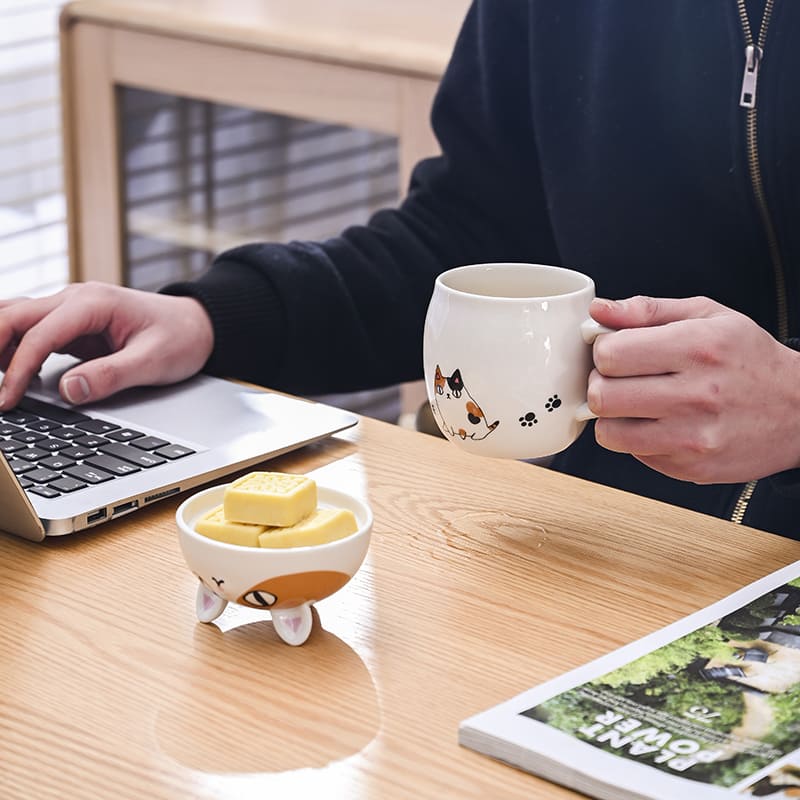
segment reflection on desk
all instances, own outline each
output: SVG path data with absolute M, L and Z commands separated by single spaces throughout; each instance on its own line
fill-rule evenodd
M 468 456 L 443 440 L 364 418 L 352 431 L 270 462 L 265 468 L 303 473 L 327 464 L 326 483 L 366 494 L 375 517 L 370 551 L 361 570 L 343 589 L 317 605 L 318 621 L 306 645 L 288 648 L 275 634 L 267 613 L 229 607 L 214 625 L 197 623 L 194 611 L 195 578 L 185 566 L 178 545 L 173 515 L 183 497 L 171 498 L 96 530 L 36 545 L 0 534 L 3 669 L 0 673 L 0 795 L 4 798 L 224 798 L 305 797 L 406 800 L 410 798 L 572 798 L 573 793 L 459 747 L 456 734 L 460 720 L 704 606 L 761 575 L 800 558 L 799 543 L 563 476 L 538 466 Z

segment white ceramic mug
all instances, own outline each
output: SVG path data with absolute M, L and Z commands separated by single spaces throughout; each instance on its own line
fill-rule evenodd
M 467 451 L 487 456 L 523 459 L 544 457 L 562 451 L 577 438 L 592 415 L 586 403 L 588 377 L 593 365 L 591 344 L 598 334 L 610 331 L 590 318 L 588 307 L 596 292 L 591 278 L 577 271 L 552 266 L 518 263 L 491 263 L 459 267 L 443 273 L 436 280 L 425 323 L 423 353 L 426 388 L 433 414 L 443 435 Z

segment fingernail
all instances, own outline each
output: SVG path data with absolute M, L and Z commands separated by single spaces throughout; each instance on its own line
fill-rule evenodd
M 89 386 L 86 380 L 80 376 L 71 376 L 64 380 L 62 385 L 61 390 L 66 399 L 72 404 L 78 404 L 85 401 L 89 398 Z
M 7 396 L 7 392 L 4 387 L 0 387 L 0 411 L 5 407 Z

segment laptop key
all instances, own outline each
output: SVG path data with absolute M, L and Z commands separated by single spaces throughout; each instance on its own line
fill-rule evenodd
M 7 461 L 9 466 L 16 475 L 19 475 L 36 468 L 36 465 L 26 461 L 16 458 L 12 458 Z
M 49 438 L 35 442 L 35 448 L 46 450 L 49 452 L 56 452 L 68 447 L 68 442 L 61 440 Z
M 153 450 L 170 444 L 168 441 L 154 436 L 145 436 L 131 442 L 132 445 L 143 450 Z
M 46 435 L 32 431 L 22 430 L 18 433 L 12 434 L 11 438 L 21 442 L 31 444 L 46 439 Z
M 24 396 L 18 405 L 17 408 L 59 423 L 62 425 L 73 425 L 79 422 L 91 419 L 85 414 L 72 409 L 66 408 L 30 397 Z
M 64 440 L 73 440 L 84 435 L 84 432 L 76 428 L 60 427 L 50 432 L 53 437 Z
M 27 489 L 28 492 L 42 496 L 46 498 L 52 498 L 60 496 L 60 492 L 49 486 L 40 485 L 38 486 L 33 486 Z
M 59 473 L 45 468 L 38 467 L 24 474 L 26 479 L 35 483 L 40 484 L 50 483 L 52 481 L 60 477 Z
M 23 428 L 13 424 L 4 421 L 0 421 L 0 436 L 11 436 L 12 434 L 21 432 Z
M 75 459 L 68 458 L 62 454 L 56 455 L 41 459 L 38 463 L 38 466 L 43 466 L 55 470 L 60 471 L 67 467 L 72 465 L 75 463 Z
M 27 446 L 25 444 L 12 440 L 5 440 L 0 442 L 0 452 L 4 453 L 9 454 L 14 452 L 25 448 Z
M 128 462 L 147 468 L 161 464 L 166 463 L 166 459 L 160 456 L 147 452 L 138 450 L 132 446 L 119 443 L 112 443 L 101 448 L 102 453 L 114 456 Z
M 51 420 L 41 419 L 34 422 L 29 423 L 26 427 L 31 430 L 39 432 L 46 433 L 61 426 L 60 423 Z
M 155 451 L 156 454 L 166 457 L 167 459 L 174 460 L 196 452 L 192 449 L 178 444 L 170 444 L 160 448 Z
M 84 465 L 80 464 L 76 464 L 63 470 L 65 474 L 78 480 L 83 481 L 88 484 L 98 484 L 113 479 L 113 474 Z
M 96 448 L 109 443 L 109 439 L 95 434 L 89 434 L 73 439 L 75 444 L 90 448 Z
M 142 437 L 143 433 L 132 429 L 124 428 L 119 430 L 113 431 L 106 434 L 108 439 L 124 442 L 136 439 Z
M 23 489 L 27 489 L 34 486 L 33 482 L 28 480 L 24 477 L 20 476 L 17 480 L 20 485 Z
M 18 425 L 25 425 L 39 419 L 36 415 L 30 414 L 15 410 L 4 412 L 2 416 L 3 420 L 6 422 Z
M 133 464 L 121 460 L 109 455 L 101 454 L 90 457 L 84 460 L 84 464 L 104 470 L 118 476 L 125 475 L 140 471 L 140 468 Z
M 81 460 L 95 454 L 93 449 L 79 446 L 70 446 L 60 451 L 60 454 L 75 460 Z
M 26 461 L 36 461 L 49 454 L 48 451 L 42 450 L 35 447 L 28 447 L 27 449 L 16 451 L 13 456 L 17 459 L 23 459 Z
M 105 434 L 111 431 L 118 430 L 122 426 L 99 419 L 86 419 L 88 420 L 76 424 L 76 427 L 87 433 L 101 434 Z
M 50 487 L 59 491 L 69 493 L 86 487 L 87 484 L 69 477 L 62 477 L 56 480 L 55 480 L 49 484 Z

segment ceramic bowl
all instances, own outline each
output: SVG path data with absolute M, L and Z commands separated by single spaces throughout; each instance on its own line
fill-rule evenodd
M 193 528 L 200 517 L 223 502 L 226 485 L 219 485 L 201 491 L 187 498 L 175 512 L 180 545 L 188 567 L 199 579 L 196 597 L 196 613 L 200 622 L 211 622 L 221 614 L 229 602 L 253 608 L 269 610 L 277 633 L 288 644 L 299 645 L 306 641 L 311 631 L 313 620 L 310 606 L 337 591 L 353 577 L 361 565 L 368 550 L 373 518 L 370 508 L 358 497 L 340 490 L 318 485 L 318 506 L 351 509 L 359 529 L 347 537 L 321 545 L 287 548 L 256 548 L 224 543 L 199 534 Z

